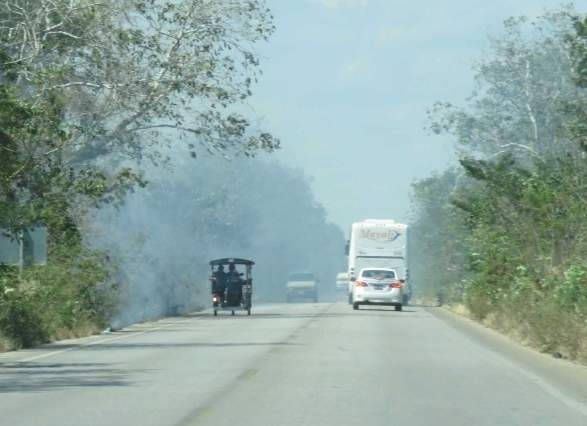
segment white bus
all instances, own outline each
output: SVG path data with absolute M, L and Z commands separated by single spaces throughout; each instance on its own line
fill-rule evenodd
M 404 299 L 406 305 L 411 294 L 408 279 L 408 225 L 399 223 L 392 220 L 368 219 L 363 221 L 353 223 L 351 227 L 350 238 L 347 244 L 349 287 L 348 285 L 349 302 L 352 302 L 352 289 L 354 277 L 364 268 L 370 267 L 377 268 L 394 268 L 401 279 L 405 280 Z

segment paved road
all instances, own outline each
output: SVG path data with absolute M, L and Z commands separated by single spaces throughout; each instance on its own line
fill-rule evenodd
M 489 330 L 435 308 L 411 307 L 402 313 L 382 308 L 353 311 L 347 304 L 319 304 L 265 305 L 256 308 L 252 317 L 213 317 L 208 313 L 135 326 L 121 332 L 51 345 L 45 348 L 0 355 L 0 424 L 13 426 L 160 425 L 180 426 L 201 425 L 312 425 L 544 425 L 587 426 L 587 369 L 521 348 Z

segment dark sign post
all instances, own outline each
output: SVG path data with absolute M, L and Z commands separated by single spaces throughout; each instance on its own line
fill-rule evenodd
M 22 274 L 24 266 L 43 265 L 47 264 L 47 228 L 43 225 L 32 225 L 15 232 L 0 228 L 0 264 L 15 266 L 19 266 L 19 273 Z

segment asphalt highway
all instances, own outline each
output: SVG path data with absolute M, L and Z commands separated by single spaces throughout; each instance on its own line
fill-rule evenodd
M 212 315 L 207 312 L 132 326 L 118 332 L 52 344 L 36 349 L 0 354 L 0 426 L 122 425 L 153 426 L 227 425 L 256 426 L 291 425 L 517 425 L 532 426 L 544 425 L 587 426 L 587 368 L 523 348 L 490 330 L 437 308 L 408 307 L 401 313 L 389 308 L 366 308 L 356 311 L 344 303 L 256 305 L 251 316 Z

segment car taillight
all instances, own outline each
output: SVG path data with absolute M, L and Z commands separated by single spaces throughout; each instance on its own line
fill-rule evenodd
M 389 285 L 390 288 L 402 288 L 403 286 L 402 282 L 400 281 L 395 281 L 390 284 Z
M 356 286 L 359 287 L 367 287 L 368 285 L 367 283 L 363 281 L 358 281 L 358 279 L 355 283 Z

